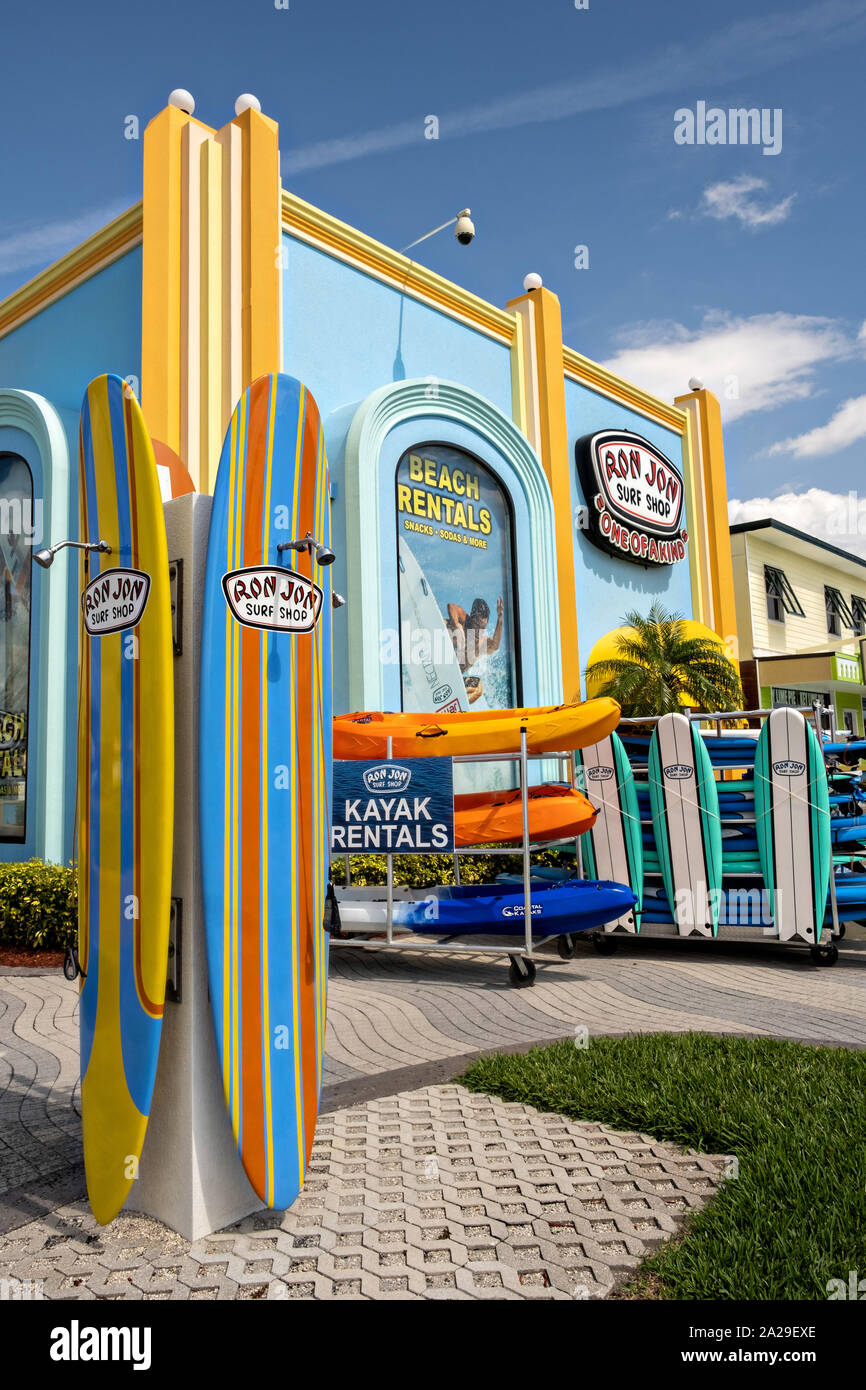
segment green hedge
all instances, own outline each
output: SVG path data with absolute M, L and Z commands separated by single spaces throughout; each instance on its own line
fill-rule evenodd
M 0 864 L 0 945 L 47 949 L 63 949 L 77 942 L 77 897 L 75 869 L 34 859 L 26 862 Z
M 409 885 L 420 888 L 453 883 L 453 861 L 451 855 L 394 855 L 394 884 Z M 497 874 L 507 872 L 523 872 L 522 854 L 504 855 L 478 854 L 460 856 L 461 881 L 466 884 L 493 882 Z M 381 855 L 352 854 L 351 859 L 351 882 L 359 886 L 384 884 L 386 880 L 386 857 Z M 557 850 L 544 850 L 532 854 L 533 867 L 552 866 L 574 868 L 574 856 Z M 345 881 L 344 857 L 338 856 L 331 862 L 331 876 L 335 884 L 342 885 Z

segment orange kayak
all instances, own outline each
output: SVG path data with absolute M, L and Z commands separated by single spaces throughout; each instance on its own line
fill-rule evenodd
M 450 714 L 420 713 L 357 712 L 338 716 L 333 721 L 333 756 L 344 759 L 387 758 L 389 736 L 392 740 L 392 757 L 446 756 L 520 752 L 521 729 L 526 728 L 528 753 L 563 752 L 595 744 L 615 729 L 620 719 L 620 706 L 610 698 L 602 697 L 576 704 L 532 708 L 459 712 Z
M 490 844 L 522 839 L 523 829 L 522 799 L 520 789 L 483 793 L 457 794 L 454 799 L 454 824 L 456 845 Z M 564 783 L 538 785 L 529 788 L 528 805 L 530 840 L 539 841 L 577 836 L 590 829 L 596 820 L 597 811 L 582 793 Z

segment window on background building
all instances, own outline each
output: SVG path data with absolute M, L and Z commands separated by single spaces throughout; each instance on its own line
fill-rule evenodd
M 852 595 L 851 600 L 851 610 L 854 621 L 854 628 L 856 635 L 861 636 L 866 635 L 866 599 L 856 595 Z
M 27 750 L 28 743 L 33 495 L 32 480 L 28 464 L 16 455 L 0 454 L 0 655 L 0 842 L 24 841 L 26 833 Z
M 474 457 L 449 445 L 422 443 L 403 454 L 396 471 L 401 671 L 403 710 L 422 712 L 514 707 L 521 702 L 512 510 L 508 494 L 494 474 Z
M 856 629 L 854 617 L 838 588 L 826 585 L 824 589 L 828 632 L 836 637 L 841 636 L 842 627 L 843 623 L 847 628 Z
M 783 570 L 773 566 L 764 565 L 764 576 L 768 618 L 774 621 L 784 623 L 786 613 L 795 616 L 804 617 L 805 613 Z
M 771 687 L 771 703 L 773 707 L 810 708 L 815 701 L 824 706 L 829 706 L 831 696 L 826 692 L 802 688 L 782 687 Z

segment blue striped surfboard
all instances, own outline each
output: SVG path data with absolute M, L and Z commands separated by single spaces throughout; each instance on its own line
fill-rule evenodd
M 255 1191 L 268 1207 L 287 1208 L 300 1192 L 314 1136 L 323 1063 L 328 950 L 323 921 L 328 874 L 331 755 L 331 574 L 313 552 L 277 548 L 310 532 L 314 541 L 329 546 L 330 512 L 328 472 L 318 408 L 304 385 L 288 376 L 274 374 L 256 380 L 238 403 L 227 434 L 216 479 L 206 565 L 201 668 L 200 771 L 201 849 L 206 941 L 212 1012 L 226 1103 L 243 1166 Z

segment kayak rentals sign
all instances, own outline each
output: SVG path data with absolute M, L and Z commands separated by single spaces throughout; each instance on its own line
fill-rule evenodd
M 578 439 L 576 447 L 577 470 L 589 510 L 588 534 L 593 543 L 608 552 L 647 566 L 672 564 L 685 558 L 688 536 L 683 526 L 684 492 L 683 476 L 675 464 L 645 439 L 628 431 L 604 430 Z
M 454 847 L 453 783 L 452 759 L 443 757 L 390 761 L 335 760 L 333 766 L 332 852 L 402 853 L 452 852 Z

